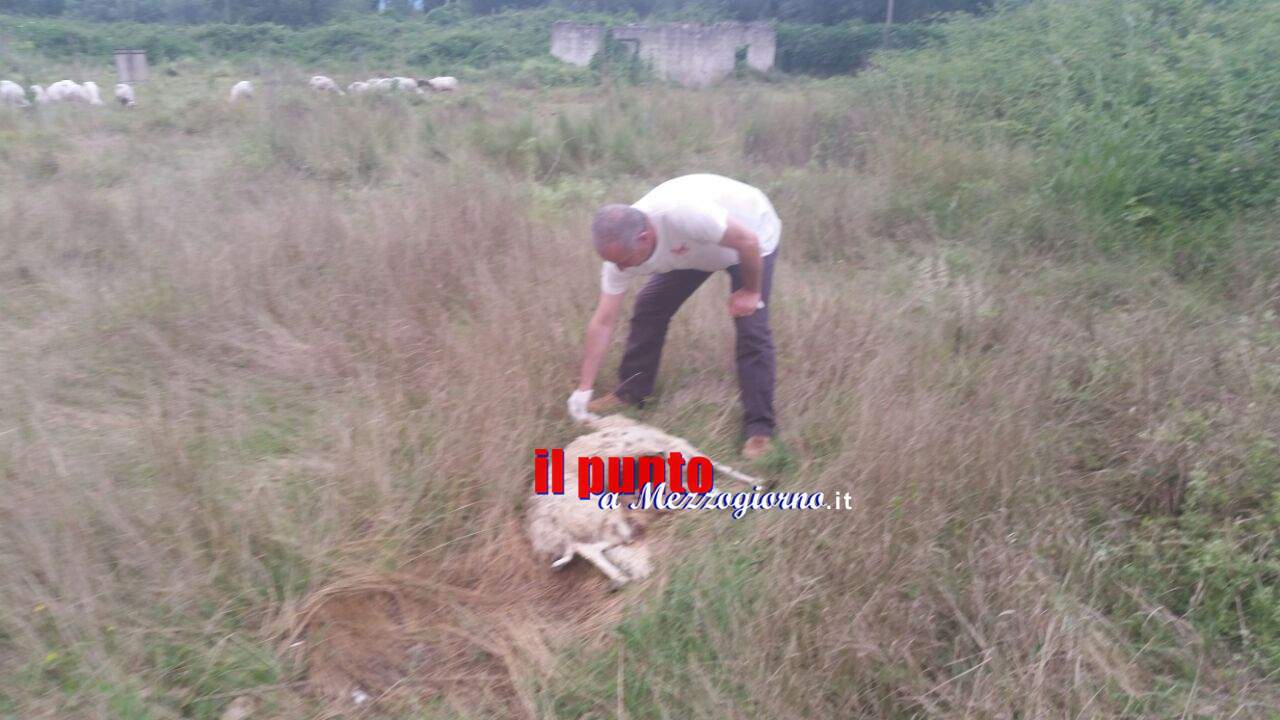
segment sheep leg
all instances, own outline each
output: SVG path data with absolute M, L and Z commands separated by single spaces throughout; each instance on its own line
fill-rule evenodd
M 716 472 L 743 483 L 752 486 L 760 486 L 767 489 L 771 483 L 740 472 L 726 465 L 713 462 L 713 466 Z
M 712 461 L 712 465 L 716 473 L 751 486 L 759 486 L 766 489 L 771 486 L 771 481 L 762 480 L 738 471 L 731 467 L 722 463 Z M 694 455 L 701 455 L 705 457 L 705 453 L 695 449 L 689 454 Z
M 611 589 L 617 589 L 629 582 L 630 578 L 605 556 L 604 551 L 613 545 L 612 543 L 598 542 L 600 543 L 579 544 L 574 547 L 574 551 L 593 564 L 611 580 Z

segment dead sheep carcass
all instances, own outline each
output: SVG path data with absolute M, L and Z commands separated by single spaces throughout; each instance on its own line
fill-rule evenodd
M 559 570 L 577 556 L 591 563 L 608 577 L 613 589 L 648 576 L 652 568 L 649 551 L 640 537 L 643 530 L 654 518 L 656 511 L 649 509 L 629 509 L 627 500 L 620 502 L 618 509 L 602 509 L 595 499 L 580 499 L 576 494 L 578 458 L 585 456 L 639 457 L 652 456 L 667 457 L 670 453 L 679 452 L 687 458 L 706 455 L 685 440 L 619 415 L 613 415 L 589 420 L 595 431 L 577 438 L 565 447 L 565 494 L 533 494 L 527 504 L 526 531 L 536 557 Z M 767 483 L 739 472 L 728 466 L 713 462 L 717 476 L 730 478 L 754 487 L 766 487 Z

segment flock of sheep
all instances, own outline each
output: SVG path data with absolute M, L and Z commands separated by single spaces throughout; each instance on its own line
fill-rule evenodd
M 403 77 L 373 78 L 366 81 L 355 81 L 350 83 L 345 91 L 330 77 L 319 75 L 310 78 L 309 85 L 313 91 L 339 95 L 368 93 L 372 92 L 383 93 L 400 91 L 424 94 L 426 90 L 444 92 L 456 90 L 458 86 L 458 80 L 450 75 L 426 79 Z M 243 79 L 231 88 L 229 99 L 233 102 L 252 99 L 254 91 L 252 83 Z
M 46 88 L 38 84 L 31 85 L 30 90 L 36 104 L 63 103 L 80 103 L 94 105 L 104 105 L 98 85 L 90 80 L 80 84 L 70 80 L 60 80 Z M 9 80 L 0 80 L 0 104 L 18 107 L 27 107 L 31 105 L 27 98 L 26 91 L 21 85 Z M 122 105 L 131 106 L 136 102 L 133 88 L 129 84 L 121 83 L 115 87 L 115 97 Z
M 426 90 L 445 92 L 457 89 L 459 81 L 453 76 L 444 76 L 427 79 L 403 77 L 377 78 L 349 83 L 345 93 L 332 78 L 318 74 L 310 79 L 310 86 L 313 91 L 340 95 L 400 91 L 424 94 Z M 46 88 L 38 84 L 30 85 L 30 92 L 36 104 L 41 105 L 53 103 L 77 103 L 93 105 L 104 105 L 98 85 L 91 81 L 79 83 L 69 80 L 60 80 Z M 0 80 L 0 104 L 15 107 L 28 107 L 32 104 L 27 97 L 27 91 L 21 84 L 8 80 Z M 131 107 L 137 103 L 133 86 L 121 82 L 115 86 L 115 98 L 122 106 Z M 230 91 L 230 100 L 234 102 L 253 98 L 254 89 L 251 81 L 243 80 L 236 83 Z

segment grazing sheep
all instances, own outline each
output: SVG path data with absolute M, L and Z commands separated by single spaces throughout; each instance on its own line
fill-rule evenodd
M 92 81 L 87 81 L 81 85 L 81 90 L 86 102 L 92 105 L 96 105 L 100 106 L 105 103 L 101 100 L 99 88 L 96 83 Z
M 421 92 L 418 86 L 418 82 L 415 78 L 399 77 L 389 77 L 387 78 L 372 78 L 367 83 L 370 90 L 381 92 L 392 92 L 398 90 L 410 92 Z
M 136 103 L 136 99 L 134 89 L 129 85 L 124 83 L 118 83 L 115 87 L 114 95 L 118 102 L 127 107 L 133 107 Z
M 419 85 L 424 85 L 437 92 L 452 91 L 456 90 L 458 86 L 458 81 L 456 77 L 448 76 L 440 76 L 424 81 L 419 81 Z
M 48 104 L 50 100 L 44 87 L 38 84 L 32 84 L 30 89 L 36 103 L 40 105 Z
M 420 93 L 422 92 L 416 79 L 405 77 L 396 77 L 391 79 L 395 84 L 396 89 L 408 92 L 415 92 Z
M 354 81 L 347 86 L 347 93 L 352 94 L 362 94 L 371 90 L 372 88 L 368 82 L 360 81 Z
M 251 100 L 254 92 L 252 83 L 247 80 L 242 80 L 233 85 L 230 92 L 229 99 L 232 103 L 243 100 Z
M 619 415 L 590 419 L 596 432 L 578 437 L 564 449 L 566 494 L 531 495 L 526 516 L 526 529 L 534 554 L 558 570 L 578 555 L 592 563 L 610 579 L 612 587 L 617 588 L 632 580 L 646 577 L 651 571 L 648 547 L 637 541 L 639 532 L 652 520 L 654 510 L 631 510 L 623 500 L 617 509 L 602 509 L 594 499 L 581 500 L 576 494 L 578 458 L 584 456 L 639 457 L 681 452 L 686 458 L 704 455 L 685 440 Z M 738 472 L 727 466 L 713 463 L 716 473 L 754 486 L 767 486 L 764 482 Z
M 345 94 L 333 79 L 326 76 L 317 75 L 312 77 L 309 83 L 312 90 L 319 92 L 326 92 L 341 95 Z
M 8 105 L 18 107 L 28 107 L 30 104 L 26 97 L 26 91 L 22 86 L 9 80 L 0 80 L 0 104 Z
M 69 80 L 62 80 L 54 83 L 49 86 L 46 91 L 47 98 L 51 102 L 88 102 L 88 97 L 81 85 Z

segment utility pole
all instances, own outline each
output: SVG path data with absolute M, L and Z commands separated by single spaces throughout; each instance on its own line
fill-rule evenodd
M 890 30 L 893 20 L 894 8 L 895 0 L 887 0 L 886 15 L 883 37 L 883 46 L 887 48 L 891 46 L 891 39 Z

